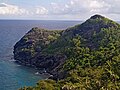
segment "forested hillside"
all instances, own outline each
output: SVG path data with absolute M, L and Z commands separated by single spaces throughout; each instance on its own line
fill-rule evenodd
M 45 44 L 42 43 L 38 37 L 37 40 L 34 38 L 31 39 L 37 41 L 40 44 L 35 44 L 35 49 L 33 49 L 34 45 L 32 42 L 28 44 L 24 43 L 24 45 L 20 40 L 15 46 L 14 52 L 15 58 L 18 62 L 21 62 L 20 57 L 22 58 L 22 63 L 27 63 L 31 65 L 33 65 L 39 68 L 45 68 L 49 73 L 53 74 L 53 77 L 49 77 L 51 78 L 47 80 L 42 80 L 37 83 L 36 86 L 32 87 L 26 87 L 19 89 L 22 90 L 120 90 L 120 25 L 117 23 L 111 20 L 100 15 L 94 15 L 83 23 L 79 25 L 74 26 L 62 31 L 53 31 L 49 33 L 46 38 L 49 39 L 49 43 Z M 29 50 L 29 52 L 33 54 L 33 56 L 27 58 L 25 54 L 25 56 L 24 60 L 22 56 L 24 52 L 24 50 Z M 30 33 L 28 32 L 27 36 L 26 41 L 30 41 L 29 37 Z M 30 47 L 28 48 L 23 50 L 24 47 Z M 39 35 L 38 36 L 42 34 L 35 32 Z M 43 47 L 39 49 L 36 47 Z M 33 50 L 39 50 L 34 52 Z M 20 51 L 22 53 L 17 53 Z M 42 39 L 43 40 L 44 36 Z

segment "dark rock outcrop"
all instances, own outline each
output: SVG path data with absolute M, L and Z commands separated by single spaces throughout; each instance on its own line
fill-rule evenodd
M 19 63 L 23 65 L 34 67 L 40 69 L 38 68 L 45 70 L 47 72 L 51 73 L 51 74 L 56 72 L 56 69 L 54 68 L 57 68 L 65 61 L 66 57 L 65 55 L 59 54 L 46 54 L 42 51 L 47 47 L 48 47 L 49 43 L 55 42 L 54 41 L 58 38 L 59 38 L 62 32 L 62 30 L 60 31 L 57 30 L 53 31 L 41 29 L 36 28 L 32 28 L 32 30 L 31 30 L 27 33 L 26 34 L 26 35 L 22 37 L 24 38 L 20 38 L 22 39 L 16 43 L 14 47 L 14 59 L 15 59 L 17 63 Z

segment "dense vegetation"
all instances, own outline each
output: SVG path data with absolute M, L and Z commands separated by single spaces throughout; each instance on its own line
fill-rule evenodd
M 93 16 L 85 22 L 80 25 L 76 25 L 75 27 L 68 28 L 67 30 L 63 31 L 61 35 L 54 41 L 48 45 L 47 45 L 45 49 L 43 49 L 43 53 L 45 53 L 50 54 L 51 52 L 56 53 L 61 53 L 65 55 L 66 55 L 67 59 L 58 69 L 58 78 L 55 80 L 52 79 L 44 80 L 39 81 L 34 87 L 25 87 L 18 90 L 120 90 L 120 25 L 117 23 L 104 17 L 99 15 L 94 15 L 96 16 Z M 66 72 L 65 76 L 61 80 L 61 77 L 59 80 L 59 76 L 60 72 L 59 71 Z
M 14 58 L 17 60 L 21 60 L 21 63 L 28 63 L 31 58 L 32 58 L 37 54 L 39 53 L 37 52 L 41 52 L 45 47 L 46 49 L 46 46 L 50 43 L 54 41 L 59 37 L 61 32 L 63 31 L 61 30 L 53 30 L 55 31 L 50 30 L 40 29 L 36 27 L 32 28 L 28 33 L 26 33 L 25 37 L 24 35 L 22 39 L 21 37 L 21 40 L 15 44 L 14 49 Z

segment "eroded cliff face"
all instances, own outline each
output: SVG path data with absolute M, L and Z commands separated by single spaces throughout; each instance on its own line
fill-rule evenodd
M 42 29 L 40 29 L 36 27 L 37 28 L 33 28 L 21 38 L 21 40 L 16 43 L 14 47 L 14 59 L 17 60 L 18 63 L 25 65 L 32 66 L 38 68 L 44 68 L 48 71 L 52 70 L 64 61 L 66 57 L 64 55 L 58 54 L 54 55 L 51 53 L 47 54 L 43 53 L 43 50 L 47 47 L 48 47 L 49 44 L 53 42 L 58 38 L 59 38 L 62 32 L 62 31 L 55 30 L 55 31 L 48 30 Z
M 40 52 L 45 48 L 46 48 L 47 45 L 57 39 L 60 35 L 61 31 L 52 31 L 43 29 L 39 29 L 36 27 L 37 28 L 32 28 L 32 30 L 31 30 L 27 33 L 26 34 L 26 35 L 21 38 L 21 40 L 16 43 L 14 47 L 14 58 L 17 60 L 28 60 L 35 56 L 36 54 Z

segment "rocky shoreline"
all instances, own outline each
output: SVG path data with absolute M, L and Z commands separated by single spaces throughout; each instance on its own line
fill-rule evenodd
M 29 62 L 21 62 L 20 60 L 16 60 L 15 63 L 20 64 L 20 65 L 27 66 L 27 67 L 30 67 L 35 69 L 39 71 L 36 74 L 42 76 L 44 79 L 54 79 L 54 80 L 57 80 L 58 78 L 63 78 L 64 73 L 63 75 L 60 75 L 58 76 L 58 74 L 60 74 L 61 72 L 59 70 L 61 67 L 60 67 L 62 63 L 64 63 L 66 58 L 62 59 L 61 63 L 60 61 L 58 65 L 56 64 L 55 66 L 53 65 L 53 67 L 51 66 L 51 68 L 48 67 L 44 67 L 43 68 L 39 66 L 39 67 L 34 64 L 30 64 Z M 45 63 L 46 65 L 42 65 L 42 66 L 47 66 L 49 64 L 49 62 L 48 63 Z M 48 61 L 50 61 L 49 59 Z M 47 60 L 46 61 L 47 61 Z M 55 63 L 54 63 L 55 64 Z M 56 65 L 57 65 L 57 66 Z M 52 69 L 53 68 L 53 69 Z M 63 72 L 62 73 L 63 73 Z
M 51 52 L 54 49 L 50 49 L 52 50 L 50 51 L 51 50 L 46 48 L 50 48 L 50 46 L 48 46 L 56 40 L 56 39 L 60 37 L 63 31 L 61 30 L 62 31 L 56 30 L 52 31 L 50 30 L 40 29 L 36 27 L 34 28 L 33 28 L 21 38 L 21 40 L 16 43 L 14 47 L 14 58 L 16 61 L 18 63 L 22 65 L 23 65 L 39 69 L 42 69 L 40 68 L 47 70 L 45 71 L 51 75 L 55 76 L 57 75 L 56 72 L 57 72 L 60 67 L 61 69 L 61 64 L 65 63 L 66 57 L 65 55 L 58 52 L 56 53 Z
M 28 64 L 22 63 L 20 61 L 14 60 L 16 64 L 21 65 L 28 67 L 35 68 L 33 69 L 39 70 L 34 74 L 42 76 L 44 79 L 48 79 L 54 76 L 48 72 L 45 72 L 47 71 L 43 68 L 37 68 L 36 66 Z

